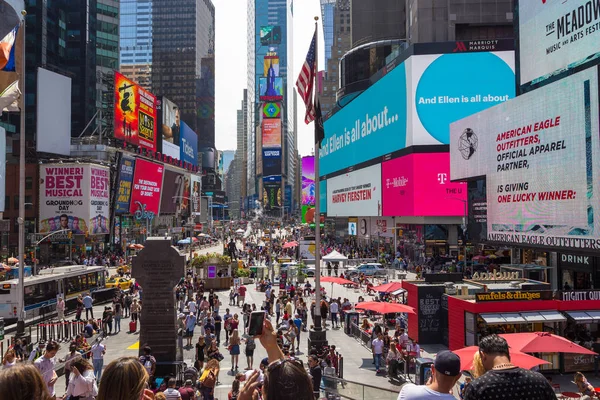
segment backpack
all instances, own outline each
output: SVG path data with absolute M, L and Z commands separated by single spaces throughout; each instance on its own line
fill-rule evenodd
M 255 350 L 256 346 L 254 339 L 249 339 L 246 345 L 246 349 L 250 351 L 251 351 Z
M 208 369 L 206 370 L 205 370 L 200 380 L 202 386 L 209 388 L 214 388 L 216 383 L 216 377 L 213 371 Z

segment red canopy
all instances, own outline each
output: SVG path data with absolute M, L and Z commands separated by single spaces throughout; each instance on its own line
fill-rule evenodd
M 399 282 L 392 282 L 374 287 L 371 289 L 377 292 L 385 293 L 389 293 L 402 289 L 402 284 Z
M 292 248 L 298 246 L 298 243 L 295 241 L 290 241 L 292 242 L 288 242 L 283 245 L 283 248 Z
M 324 276 L 326 277 L 321 277 L 320 282 L 323 283 L 334 283 L 342 285 L 350 284 L 354 285 L 355 283 L 352 281 L 342 278 L 338 277 L 334 277 Z
M 379 302 L 360 302 L 355 307 L 356 309 L 360 309 L 373 311 L 377 313 L 383 314 L 396 313 L 403 313 L 416 314 L 413 308 L 409 306 L 397 303 Z
M 533 367 L 544 364 L 549 364 L 549 362 L 524 353 L 516 350 L 510 350 L 511 363 L 519 367 L 526 369 L 530 369 Z M 479 350 L 478 346 L 470 346 L 454 351 L 460 358 L 461 362 L 461 371 L 467 371 L 473 369 L 473 361 L 475 353 Z
M 597 353 L 578 345 L 565 338 L 546 332 L 529 332 L 525 333 L 500 334 L 506 340 L 511 348 L 527 353 L 535 353 L 550 352 L 567 353 L 586 354 L 593 355 Z

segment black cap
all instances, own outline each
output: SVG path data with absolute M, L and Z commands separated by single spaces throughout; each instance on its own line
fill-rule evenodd
M 435 370 L 445 375 L 450 376 L 456 376 L 460 374 L 460 357 L 456 354 L 450 351 L 446 350 L 438 353 L 436 356 L 434 363 Z

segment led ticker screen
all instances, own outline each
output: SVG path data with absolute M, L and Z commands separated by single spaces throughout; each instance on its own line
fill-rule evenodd
M 281 27 L 276 25 L 270 25 L 266 26 L 260 26 L 260 40 L 262 45 L 267 46 L 277 44 L 281 44 Z
M 302 158 L 302 205 L 315 205 L 315 175 L 314 160 L 314 156 L 307 156 Z

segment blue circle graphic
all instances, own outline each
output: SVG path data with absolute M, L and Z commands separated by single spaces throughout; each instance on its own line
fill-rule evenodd
M 444 144 L 449 144 L 450 123 L 456 121 L 514 97 L 515 93 L 515 79 L 514 72 L 506 62 L 492 53 L 476 53 L 446 54 L 439 57 L 424 71 L 418 83 L 415 101 L 418 116 L 422 124 L 432 137 Z

